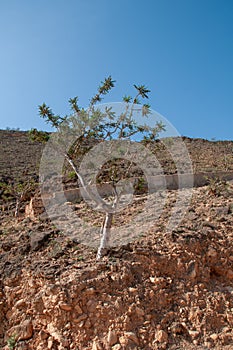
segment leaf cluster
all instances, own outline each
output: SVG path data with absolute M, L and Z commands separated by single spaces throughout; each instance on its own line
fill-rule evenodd
M 50 133 L 44 131 L 40 131 L 35 128 L 31 129 L 28 133 L 29 139 L 34 142 L 36 141 L 38 142 L 45 143 L 49 140 L 50 134 Z
M 125 111 L 119 115 L 110 107 L 106 106 L 104 110 L 100 109 L 98 104 L 103 98 L 114 86 L 115 82 L 110 75 L 100 85 L 96 94 L 91 98 L 89 107 L 86 110 L 78 105 L 78 97 L 70 98 L 69 103 L 72 113 L 69 117 L 68 115 L 62 117 L 53 113 L 50 107 L 44 103 L 39 106 L 39 113 L 42 118 L 53 127 L 55 127 L 59 133 L 65 134 L 71 136 L 77 136 L 78 143 L 82 144 L 83 141 L 92 139 L 99 140 L 125 139 L 129 140 L 138 135 L 143 139 L 147 139 L 152 140 L 156 139 L 161 131 L 165 130 L 164 126 L 161 122 L 157 122 L 154 127 L 150 127 L 147 123 L 139 124 L 134 120 L 134 113 L 140 112 L 143 118 L 150 116 L 150 105 L 146 103 L 141 104 L 138 98 L 147 99 L 150 91 L 145 85 L 134 85 L 137 94 L 133 97 L 129 96 L 122 97 L 125 104 Z M 32 129 L 30 133 L 31 138 L 38 141 L 46 142 L 50 134 Z
M 110 75 L 100 85 L 97 92 L 91 99 L 88 108 L 84 108 L 79 105 L 79 100 L 77 96 L 69 99 L 69 103 L 71 111 L 70 115 L 61 116 L 54 114 L 50 107 L 44 103 L 39 106 L 39 115 L 49 124 L 57 130 L 57 133 L 53 134 L 53 145 L 59 153 L 63 155 L 66 160 L 65 166 L 69 165 L 78 178 L 82 185 L 85 186 L 80 173 L 78 165 L 84 154 L 90 150 L 94 144 L 105 141 L 110 141 L 115 140 L 122 141 L 152 141 L 158 138 L 159 133 L 165 129 L 163 122 L 156 122 L 152 127 L 146 120 L 151 115 L 150 105 L 147 103 L 141 103 L 140 99 L 144 100 L 149 98 L 148 94 L 151 91 L 144 85 L 134 85 L 136 92 L 134 97 L 127 95 L 123 97 L 123 103 L 120 110 L 116 111 L 112 105 L 100 105 L 99 103 L 111 90 L 115 86 L 115 82 Z M 30 135 L 34 140 L 46 142 L 50 134 L 32 129 Z M 114 167 L 112 162 L 109 167 L 113 167 L 112 171 L 108 170 L 109 178 L 119 179 L 126 176 L 121 174 L 119 178 L 115 175 L 120 173 Z M 127 167 L 127 173 L 130 173 L 133 164 Z M 140 117 L 140 122 L 135 120 L 135 115 Z M 69 150 L 66 149 L 69 144 Z

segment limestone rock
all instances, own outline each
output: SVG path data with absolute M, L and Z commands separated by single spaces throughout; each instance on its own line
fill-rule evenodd
M 42 200 L 39 195 L 38 195 L 30 199 L 30 203 L 26 205 L 25 210 L 25 216 L 26 218 L 30 218 L 33 221 L 37 221 L 40 215 L 45 212 L 44 206 Z
M 155 336 L 155 341 L 161 343 L 167 343 L 168 340 L 168 336 L 167 332 L 166 332 L 163 330 L 158 330 Z
M 92 346 L 92 350 L 102 350 L 103 348 L 101 344 L 96 340 L 94 340 Z
M 72 310 L 72 306 L 66 303 L 61 303 L 63 302 L 59 303 L 59 306 L 62 310 L 67 311 L 71 311 Z
M 28 319 L 28 320 L 23 321 L 23 322 L 16 326 L 12 327 L 9 333 L 12 335 L 15 334 L 17 340 L 27 340 L 31 338 L 33 334 L 33 328 L 32 321 Z
M 227 278 L 231 280 L 233 280 L 233 270 L 232 269 L 228 269 L 227 274 Z
M 112 346 L 112 350 L 121 350 L 122 348 L 120 344 L 114 344 L 116 345 Z
M 124 334 L 126 338 L 131 340 L 131 341 L 137 345 L 139 345 L 139 341 L 136 334 L 133 332 L 125 332 Z
M 30 240 L 30 244 L 32 252 L 37 250 L 49 239 L 51 232 L 33 232 L 31 235 Z
M 115 345 L 117 343 L 118 339 L 117 335 L 115 331 L 110 329 L 108 333 L 107 340 L 108 345 L 111 346 Z

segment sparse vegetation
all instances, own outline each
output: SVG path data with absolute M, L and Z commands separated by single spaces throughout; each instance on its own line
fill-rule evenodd
M 48 132 L 42 131 L 38 131 L 38 130 L 34 128 L 32 129 L 28 132 L 29 139 L 32 141 L 38 141 L 44 143 L 48 141 L 50 136 L 50 133 Z
M 7 341 L 7 345 L 9 349 L 10 350 L 14 350 L 16 347 L 17 343 L 16 339 L 16 335 L 14 333 Z
M 225 180 L 218 178 L 220 177 L 215 177 L 213 178 L 209 178 L 208 181 L 209 181 L 208 188 L 208 192 L 213 195 L 216 196 L 228 196 L 229 194 L 230 189 L 229 184 Z
M 77 175 L 76 175 L 75 171 L 70 171 L 68 174 L 68 178 L 69 180 L 73 180 L 77 179 Z
M 137 237 L 133 243 L 110 248 L 107 257 L 97 265 L 95 260 L 97 249 L 86 246 L 70 237 L 63 236 L 48 219 L 34 222 L 29 220 L 15 221 L 11 213 L 1 212 L 0 272 L 1 276 L 0 297 L 1 334 L 14 334 L 16 326 L 22 327 L 26 317 L 33 320 L 33 333 L 28 333 L 29 340 L 16 342 L 13 337 L 0 339 L 0 348 L 15 349 L 28 347 L 32 349 L 67 348 L 75 347 L 82 349 L 102 348 L 104 343 L 110 349 L 111 331 L 115 331 L 117 338 L 116 348 L 122 348 L 121 343 L 127 348 L 153 349 L 158 348 L 194 350 L 208 348 L 227 350 L 232 349 L 232 311 L 233 306 L 232 291 L 233 272 L 232 271 L 233 214 L 232 198 L 233 184 L 229 181 L 221 185 L 222 180 L 215 177 L 208 186 L 194 189 L 192 203 L 180 226 L 172 233 L 166 232 L 165 227 L 177 195 L 176 191 L 168 191 L 168 198 L 162 214 L 149 230 L 145 230 L 143 221 L 135 229 Z M 203 158 L 198 157 L 198 169 L 202 170 L 210 164 L 209 159 L 214 155 L 216 163 L 224 170 L 223 153 L 232 151 L 232 143 L 226 142 L 218 144 L 199 140 L 187 140 L 193 155 L 198 148 L 199 154 L 206 154 Z M 141 196 L 121 214 L 114 215 L 116 227 L 129 223 L 138 212 L 143 209 L 146 196 Z M 73 203 L 73 207 L 91 223 L 101 225 L 101 213 L 91 211 L 83 200 L 79 205 Z M 31 245 L 34 234 L 51 232 L 48 239 L 34 251 Z M 14 155 L 19 155 L 21 143 L 14 140 L 16 145 Z M 29 175 L 24 175 L 24 181 L 30 179 Z M 5 199 L 1 198 L 1 204 L 5 205 Z M 55 331 L 58 336 L 53 342 Z M 64 337 L 60 330 L 67 332 Z M 229 167 L 233 164 L 229 158 Z
M 24 182 L 18 181 L 20 182 L 9 183 L 1 182 L 0 184 L 0 188 L 1 196 L 5 202 L 10 202 L 15 201 L 15 206 L 14 215 L 17 219 L 19 216 L 20 207 L 22 203 L 22 202 L 29 198 L 31 193 L 35 190 L 38 185 L 35 181 L 31 179 L 32 180 L 27 180 Z

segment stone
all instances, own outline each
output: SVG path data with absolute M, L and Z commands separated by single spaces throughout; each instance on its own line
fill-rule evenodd
M 100 344 L 100 343 L 95 340 L 94 339 L 92 346 L 92 350 L 102 350 L 103 348 Z
M 30 239 L 30 246 L 32 251 L 35 251 L 41 248 L 48 239 L 49 239 L 51 232 L 32 232 Z
M 48 349 L 52 349 L 53 345 L 53 339 L 51 336 L 48 340 L 47 345 Z
M 115 331 L 110 329 L 108 333 L 107 340 L 108 345 L 111 346 L 115 345 L 117 343 L 118 339 L 117 335 Z
M 15 310 L 16 309 L 20 309 L 23 308 L 26 304 L 24 299 L 21 299 L 17 301 L 14 305 Z
M 120 344 L 115 344 L 117 345 L 112 346 L 112 350 L 121 350 L 122 348 Z
M 39 333 L 39 337 L 40 335 L 41 340 L 45 340 L 48 339 L 49 336 L 48 333 L 43 330 L 42 329 Z
M 92 323 L 91 323 L 90 319 L 87 319 L 86 323 L 85 321 L 85 327 L 90 329 L 92 327 Z
M 137 337 L 135 333 L 133 332 L 125 332 L 125 336 L 126 338 L 131 340 L 134 343 L 138 345 L 139 345 L 139 342 Z
M 220 340 L 221 338 L 221 343 L 224 345 L 232 344 L 232 340 L 233 336 L 232 337 L 232 332 L 224 331 L 219 335 Z
M 96 311 L 97 303 L 95 300 L 91 299 L 86 303 L 88 304 L 86 304 L 88 311 L 92 313 Z M 78 304 L 77 309 L 76 308 L 76 307 L 74 308 L 79 312 L 77 313 L 81 313 L 77 310 L 81 310 L 80 306 Z
M 138 307 L 135 308 L 135 313 L 140 317 L 144 316 L 145 313 L 144 310 Z
M 59 306 L 62 310 L 67 311 L 71 311 L 72 310 L 72 306 L 66 303 L 59 303 Z
M 180 335 L 185 333 L 186 331 L 186 329 L 183 324 L 176 322 L 175 322 L 171 325 L 171 329 L 172 333 L 176 335 L 177 334 L 179 334 Z
M 209 341 L 205 341 L 204 344 L 208 349 L 211 349 L 212 347 L 212 343 Z
M 199 335 L 200 333 L 198 331 L 194 331 L 190 330 L 188 332 L 190 336 L 192 339 L 196 339 Z
M 26 205 L 25 210 L 25 218 L 28 219 L 28 218 L 33 221 L 37 221 L 39 216 L 43 213 L 45 212 L 44 206 L 41 198 L 38 196 L 39 197 L 35 197 L 31 198 L 30 203 Z
M 227 274 L 227 278 L 231 280 L 233 279 L 233 270 L 232 269 L 228 269 Z
M 82 314 L 83 312 L 83 311 L 80 306 L 79 304 L 76 304 L 74 308 L 76 310 L 78 314 Z
M 85 314 L 80 315 L 77 319 L 76 317 L 73 321 L 76 323 L 79 323 L 87 319 L 89 317 Z
M 207 256 L 210 258 L 217 258 L 218 253 L 217 252 L 213 247 L 211 247 L 208 249 Z
M 227 313 L 227 320 L 230 326 L 233 326 L 233 314 L 231 313 Z
M 127 345 L 127 338 L 125 336 L 121 336 L 119 339 L 120 344 L 124 347 Z
M 33 326 L 31 320 L 25 320 L 20 324 L 11 328 L 10 333 L 12 334 L 16 334 L 16 339 L 19 340 L 27 340 L 31 338 L 33 334 Z
M 123 323 L 125 328 L 126 330 L 126 328 L 131 326 L 132 322 L 129 316 L 127 315 L 125 317 L 124 315 Z
M 218 337 L 218 334 L 214 333 L 209 336 L 213 341 L 217 341 Z
M 163 330 L 158 330 L 155 336 L 155 341 L 161 343 L 167 343 L 168 340 L 168 336 L 167 332 L 166 332 Z
M 187 272 L 189 276 L 191 279 L 195 279 L 197 276 L 198 269 L 197 265 L 195 261 L 191 261 L 188 266 L 188 268 Z
M 230 207 L 228 206 L 222 206 L 215 209 L 217 215 L 226 215 L 230 213 Z

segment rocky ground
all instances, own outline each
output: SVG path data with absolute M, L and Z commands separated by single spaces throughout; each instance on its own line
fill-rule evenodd
M 41 155 L 42 153 L 43 147 L 39 142 L 30 142 L 27 132 L 19 131 L 14 131 L 0 130 L 0 181 L 24 181 L 29 178 L 37 178 Z
M 177 228 L 167 233 L 166 226 L 177 196 L 177 191 L 168 191 L 168 195 L 160 217 L 148 228 L 143 221 L 133 231 L 134 241 L 109 249 L 106 256 L 100 261 L 96 262 L 96 247 L 82 245 L 75 236 L 75 231 L 69 236 L 66 229 L 72 228 L 71 222 L 59 217 L 57 223 L 63 222 L 63 231 L 49 219 L 41 206 L 40 197 L 34 198 L 34 207 L 39 210 L 28 217 L 30 210 L 25 215 L 25 205 L 23 205 L 19 220 L 15 219 L 13 215 L 15 203 L 1 201 L 0 234 L 0 347 L 5 350 L 17 349 L 90 350 L 108 349 L 121 350 L 135 349 L 139 350 L 162 349 L 180 350 L 233 349 L 233 182 L 215 181 L 204 187 L 194 189 L 192 198 L 184 218 Z M 233 169 L 232 142 L 210 142 L 203 140 L 186 139 L 194 164 L 194 169 L 210 172 L 214 169 L 228 171 Z M 147 197 L 142 194 L 137 196 L 132 204 L 121 213 L 117 214 L 114 220 L 114 231 L 121 233 L 122 226 L 129 224 L 143 211 Z M 75 203 L 64 203 L 64 214 L 67 206 L 85 222 L 99 229 L 103 220 L 103 215 L 88 208 L 86 204 L 81 201 Z M 21 161 L 17 165 L 14 174 L 9 171 L 10 167 L 1 158 L 0 167 L 2 176 L 23 177 L 36 174 L 35 166 L 37 161 L 30 155 L 31 162 L 29 171 Z M 168 162 L 166 170 L 172 173 L 172 164 Z M 18 148 L 10 139 L 11 150 Z
M 29 178 L 38 178 L 38 174 L 41 155 L 43 151 L 43 144 L 30 141 L 28 136 L 28 132 L 20 131 L 14 131 L 0 130 L 0 181 L 24 181 Z M 193 139 L 185 137 L 181 137 L 189 153 L 193 163 L 193 170 L 195 173 L 200 172 L 227 171 L 233 171 L 233 141 L 211 141 L 200 139 Z M 172 139 L 168 138 L 164 144 L 158 141 L 152 147 L 165 173 L 171 174 L 176 172 L 176 167 L 168 153 L 167 150 L 172 144 Z
M 177 191 L 170 191 L 168 201 L 160 218 L 143 237 L 138 237 L 136 241 L 120 247 L 110 249 L 107 256 L 100 263 L 95 261 L 96 249 L 84 246 L 60 232 L 43 216 L 35 222 L 27 218 L 13 224 L 12 218 L 7 215 L 1 219 L 0 269 L 1 273 L 1 302 L 0 306 L 1 324 L 0 328 L 1 344 L 4 349 L 162 349 L 231 349 L 233 345 L 233 207 L 232 199 L 233 185 L 229 183 L 224 185 L 216 184 L 217 192 L 209 186 L 195 189 L 187 215 L 174 233 L 166 233 L 164 229 Z M 117 220 L 129 220 L 140 211 L 144 201 L 143 197 Z M 74 210 L 79 210 L 98 225 L 102 222 L 83 203 L 73 204 Z

